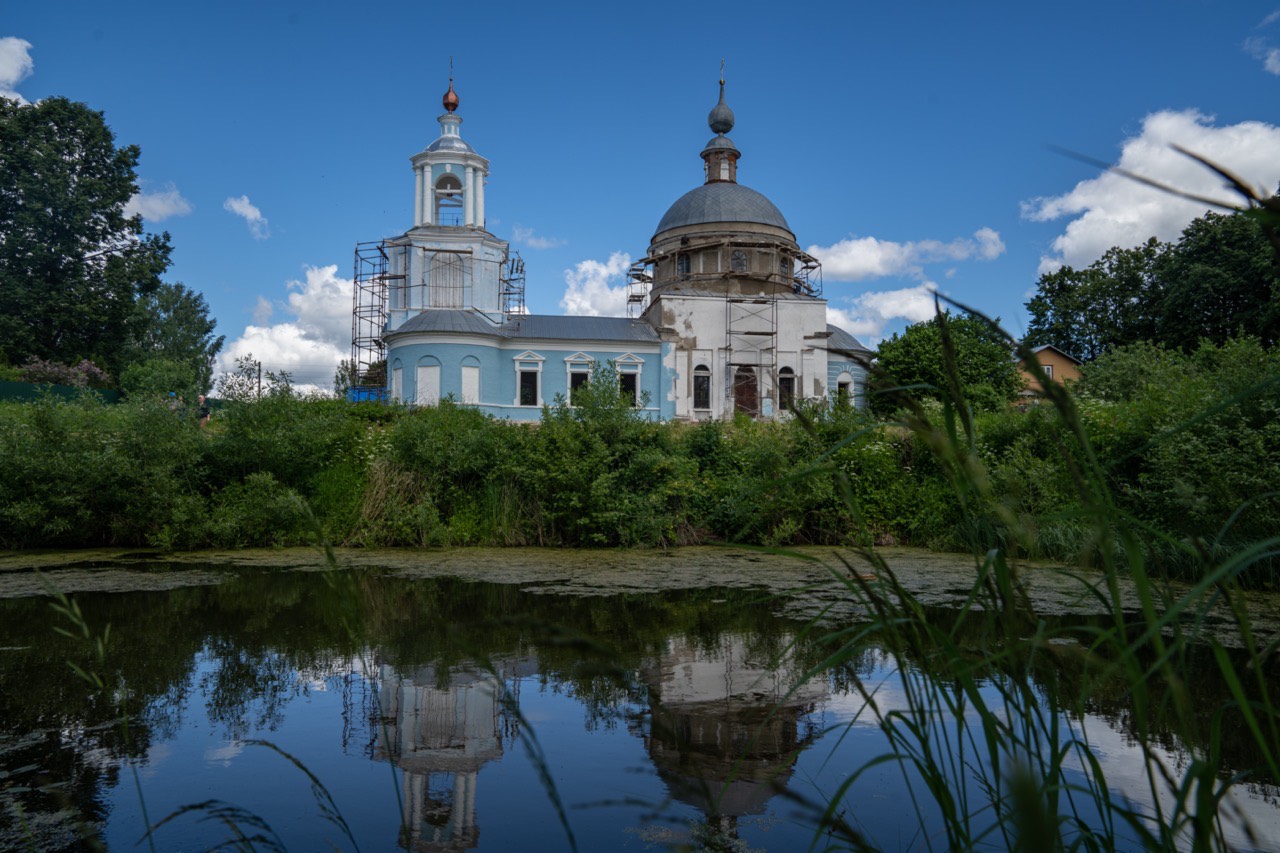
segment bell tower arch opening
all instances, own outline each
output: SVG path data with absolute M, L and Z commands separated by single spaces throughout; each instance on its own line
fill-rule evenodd
M 434 220 L 437 225 L 456 226 L 461 225 L 464 209 L 464 189 L 461 181 L 455 174 L 445 174 L 435 183 L 435 193 Z

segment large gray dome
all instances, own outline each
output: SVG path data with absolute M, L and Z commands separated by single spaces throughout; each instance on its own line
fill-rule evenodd
M 695 188 L 678 199 L 663 216 L 656 230 L 655 235 L 674 228 L 691 225 L 725 222 L 743 222 L 764 224 L 792 231 L 779 209 L 762 194 L 745 186 L 730 182 L 713 182 Z

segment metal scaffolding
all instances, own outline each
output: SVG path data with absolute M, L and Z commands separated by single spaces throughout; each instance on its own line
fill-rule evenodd
M 385 390 L 386 380 L 385 344 L 382 337 L 387 321 L 388 292 L 392 286 L 403 286 L 404 274 L 393 275 L 388 272 L 389 258 L 387 241 L 357 243 L 355 248 L 352 328 L 351 387 L 357 396 L 381 398 Z
M 628 314 L 633 317 L 643 313 L 655 286 L 679 285 L 690 288 L 721 283 L 730 278 L 740 278 L 764 282 L 798 295 L 822 298 L 823 287 L 820 261 L 792 244 L 767 240 L 745 240 L 733 234 L 700 235 L 693 241 L 686 241 L 675 251 L 641 259 L 630 266 L 626 281 Z M 679 269 L 657 281 L 657 266 L 663 261 L 679 263 L 678 258 L 683 255 L 691 257 L 707 251 L 715 251 L 721 260 L 714 271 L 697 271 L 692 268 Z M 773 256 L 768 273 L 751 269 L 733 270 L 730 260 L 735 250 L 769 253 Z
M 471 249 L 453 249 L 418 246 L 398 239 L 357 243 L 355 250 L 352 327 L 351 386 L 357 399 L 380 399 L 385 395 L 387 381 L 386 348 L 383 336 L 387 326 L 391 305 L 402 309 L 411 298 L 411 310 L 431 307 L 424 290 L 415 297 L 411 296 L 407 272 L 410 267 L 408 253 L 415 250 L 422 255 L 422 268 L 426 269 L 437 254 L 471 258 Z M 499 288 L 502 312 L 507 318 L 525 313 L 525 265 L 518 252 L 509 250 L 499 264 Z M 473 262 L 467 260 L 457 307 L 471 304 Z M 432 286 L 424 281 L 418 281 L 418 285 Z
M 627 275 L 626 292 L 629 317 L 646 311 L 655 293 L 721 294 L 725 300 L 724 394 L 730 408 L 757 418 L 765 413 L 764 399 L 771 399 L 779 387 L 778 353 L 779 300 L 798 297 L 822 298 L 821 261 L 791 243 L 778 240 L 747 238 L 735 233 L 711 233 L 682 238 L 676 248 L 632 263 Z
M 509 250 L 508 256 L 501 269 L 500 280 L 501 309 L 506 318 L 510 319 L 514 315 L 522 315 L 526 313 L 525 304 L 525 272 L 524 263 L 518 252 Z

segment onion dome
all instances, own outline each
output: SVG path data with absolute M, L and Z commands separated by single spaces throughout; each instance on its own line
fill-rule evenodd
M 449 86 L 448 90 L 443 97 L 442 102 L 443 108 L 449 113 L 454 113 L 458 108 L 460 104 L 460 99 L 453 87 L 452 76 L 449 82 Z
M 718 104 L 712 109 L 708 117 L 708 123 L 711 130 L 718 135 L 725 135 L 734 128 L 735 118 L 733 112 L 727 105 L 725 101 L 725 80 L 720 78 L 720 95 Z

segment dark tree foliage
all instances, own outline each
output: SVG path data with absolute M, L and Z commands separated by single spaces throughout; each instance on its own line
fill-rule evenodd
M 928 321 L 908 326 L 901 335 L 896 334 L 881 343 L 877 353 L 877 365 L 882 376 L 881 381 L 900 386 L 923 385 L 934 389 L 912 392 L 917 395 L 942 399 L 948 386 L 947 365 L 942 340 L 941 324 L 946 322 L 955 350 L 954 366 L 964 395 L 977 409 L 994 410 L 1014 398 L 1023 385 L 1009 343 L 995 325 L 980 317 L 945 312 Z M 896 406 L 891 395 L 875 394 L 870 401 L 874 410 L 885 411 Z
M 1084 361 L 1091 360 L 1112 348 L 1134 341 L 1152 339 L 1156 331 L 1158 304 L 1158 288 L 1153 269 L 1164 247 L 1153 237 L 1142 246 L 1128 249 L 1112 248 L 1088 268 L 1078 269 L 1068 266 L 1042 276 L 1035 296 L 1026 304 L 1031 317 L 1025 341 L 1030 346 L 1050 344 Z
M 1159 343 L 1190 352 L 1205 339 L 1220 344 L 1240 334 L 1256 338 L 1265 346 L 1273 346 L 1280 337 L 1280 282 L 1277 278 L 1271 246 L 1257 220 L 1246 216 L 1209 214 L 1192 222 L 1184 231 L 1180 240 L 1163 252 L 1156 267 L 1162 294 L 1157 331 Z
M 1189 352 L 1205 340 L 1220 344 L 1243 333 L 1271 347 L 1280 337 L 1280 291 L 1271 247 L 1259 219 L 1245 214 L 1208 214 L 1193 221 L 1174 244 L 1160 244 L 1154 237 L 1138 248 L 1114 248 L 1084 270 L 1067 267 L 1042 276 L 1027 307 L 1031 316 L 1025 342 L 1032 346 L 1051 344 L 1087 362 L 1118 347 L 1145 340 Z
M 0 98 L 0 358 L 16 364 L 33 357 L 69 363 L 89 357 L 118 376 L 138 322 L 137 299 L 155 294 L 169 262 L 169 235 L 142 235 L 141 217 L 126 217 L 123 209 L 137 189 L 135 172 L 140 150 L 135 146 L 118 147 L 101 113 L 61 97 L 26 105 Z
M 196 382 L 202 390 L 210 387 L 214 361 L 225 340 L 224 336 L 214 336 L 216 323 L 209 315 L 209 309 L 203 295 L 187 288 L 180 283 L 162 283 L 152 292 L 144 295 L 138 300 L 131 356 L 136 364 L 158 359 L 190 366 L 196 374 Z

